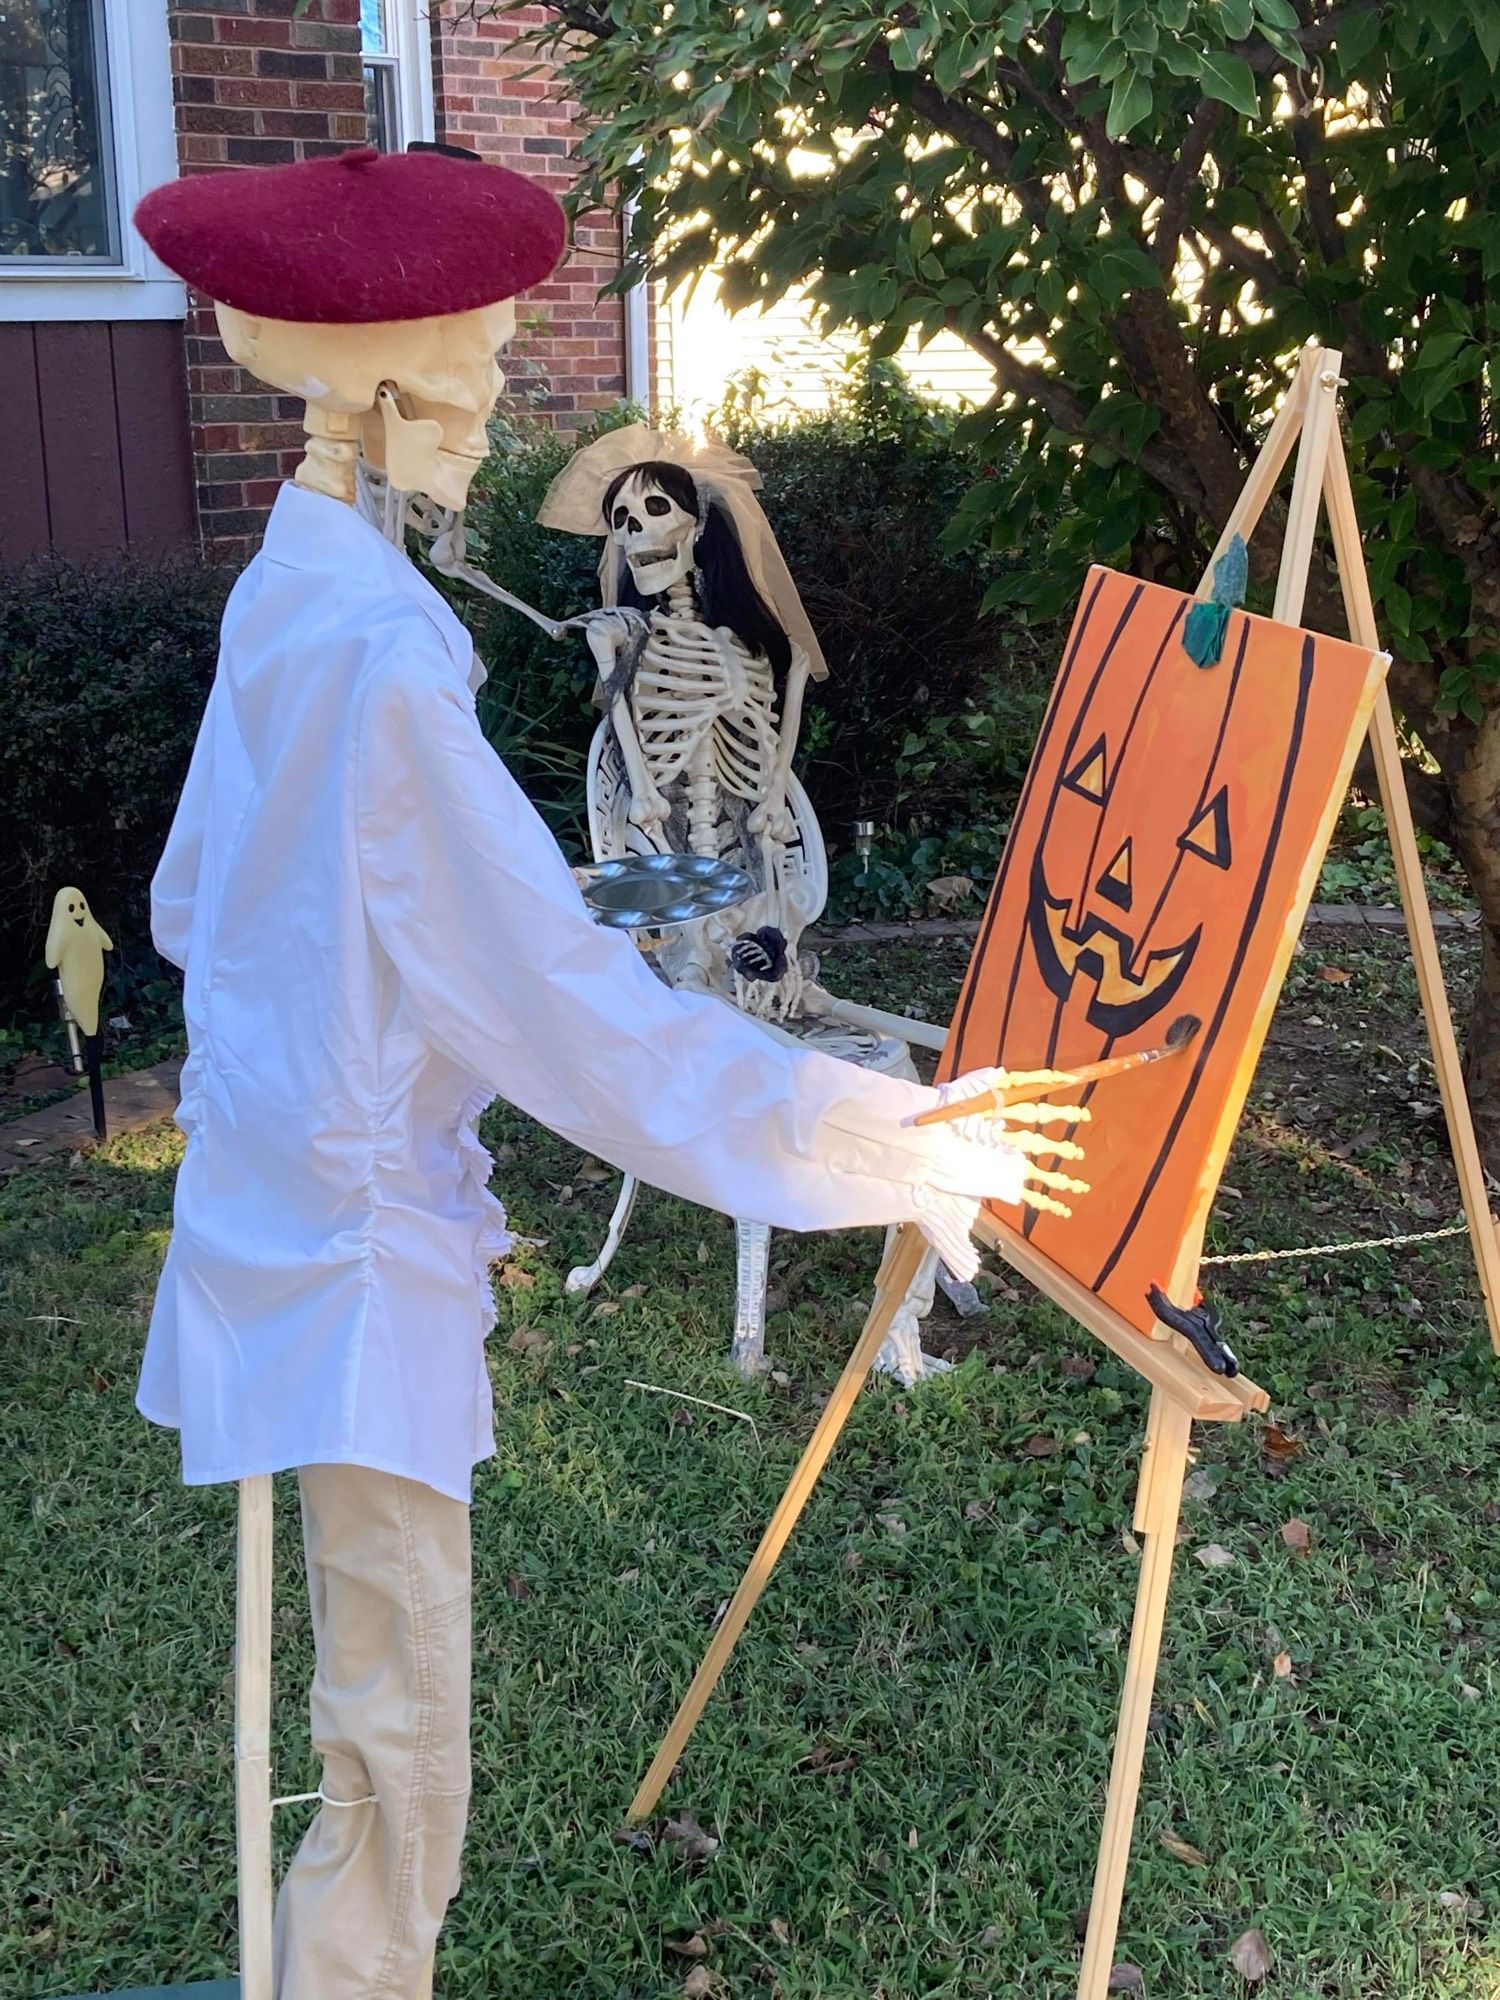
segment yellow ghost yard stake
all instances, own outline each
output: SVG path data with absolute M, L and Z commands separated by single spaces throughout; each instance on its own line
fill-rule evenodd
M 83 893 L 75 887 L 62 887 L 55 896 L 45 950 L 45 965 L 55 973 L 54 985 L 62 1018 L 67 1026 L 75 1071 L 87 1069 L 95 1131 L 101 1141 L 107 1133 L 100 1064 L 99 1005 L 104 976 L 104 953 L 113 949 L 112 941 L 95 920 Z M 84 1038 L 80 1052 L 79 1034 Z

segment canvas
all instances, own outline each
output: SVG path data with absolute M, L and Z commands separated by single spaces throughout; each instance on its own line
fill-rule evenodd
M 1035 1251 L 1082 1283 L 1144 1334 L 1156 1324 L 1146 1297 L 1153 1284 L 1190 1303 L 1203 1227 L 1387 661 L 1369 648 L 1232 611 L 1220 660 L 1200 667 L 1182 645 L 1192 596 L 1096 567 L 1086 583 L 958 1006 L 940 1076 L 994 1063 L 1012 1070 L 1062 1068 L 1163 1044 L 1173 1023 L 1192 1016 L 1202 1024 L 1180 1055 L 1073 1092 L 1092 1112 L 1080 1132 L 1090 1193 L 1074 1199 L 1072 1217 L 996 1215 L 1001 1240 L 1018 1225 Z

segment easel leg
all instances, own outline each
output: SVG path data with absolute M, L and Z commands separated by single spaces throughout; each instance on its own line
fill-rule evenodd
M 1494 1350 L 1500 1354 L 1500 1243 L 1490 1211 L 1489 1195 L 1470 1110 L 1406 790 L 1397 735 L 1388 692 L 1382 688 L 1371 720 L 1370 739 L 1433 1058 Z M 1335 433 L 1324 470 L 1325 501 L 1351 636 L 1362 645 L 1380 647 L 1342 440 Z
M 634 1823 L 649 1815 L 660 1796 L 809 1497 L 926 1254 L 926 1241 L 914 1226 L 907 1225 L 896 1233 L 877 1278 L 876 1298 L 859 1341 L 853 1351 L 687 1693 L 629 1808 L 628 1818 Z
M 1145 1544 L 1077 2000 L 1105 2000 L 1115 1947 L 1175 1546 L 1175 1537 L 1187 1464 L 1192 1417 L 1186 1406 L 1158 1390 L 1152 1394 L 1135 1522 Z
M 236 1835 L 240 1973 L 239 2000 L 272 2000 L 272 1917 L 270 1739 L 270 1688 L 273 1532 L 271 1476 L 261 1475 L 239 1481 L 236 1612 L 235 1723 Z

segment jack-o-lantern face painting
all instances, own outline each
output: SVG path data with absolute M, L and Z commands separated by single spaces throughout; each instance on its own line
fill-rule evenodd
M 1182 646 L 1189 597 L 1098 568 L 1090 573 L 950 1035 L 942 1075 L 996 1062 L 1009 1069 L 1060 1068 L 1163 1045 L 1173 1024 L 1190 1015 L 1202 1024 L 1180 1054 L 1076 1093 L 1091 1106 L 1081 1173 L 1091 1186 L 1068 1218 L 996 1210 L 997 1218 L 1145 1332 L 1154 1326 L 1147 1289 L 1179 1285 L 1192 1259 L 1385 663 L 1362 647 L 1233 612 L 1220 661 L 1201 668 Z

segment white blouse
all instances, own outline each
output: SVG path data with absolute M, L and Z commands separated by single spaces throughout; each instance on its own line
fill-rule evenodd
M 174 1231 L 153 1310 L 137 1403 L 148 1419 L 180 1428 L 185 1480 L 201 1484 L 317 1462 L 351 1462 L 405 1475 L 467 1500 L 472 1465 L 494 1449 L 483 1339 L 495 1317 L 488 1268 L 509 1242 L 473 1121 L 496 1092 L 586 1150 L 656 1186 L 738 1216 L 797 1230 L 920 1220 L 951 1258 L 962 1257 L 976 1198 L 1019 1199 L 1021 1157 L 947 1127 L 902 1128 L 934 1092 L 777 1042 L 720 1002 L 667 989 L 624 935 L 597 927 L 552 836 L 485 741 L 475 716 L 473 647 L 463 626 L 405 557 L 348 506 L 288 483 L 225 612 L 219 666 L 152 899 L 156 947 L 184 970 L 189 1048 L 178 1121 L 188 1140 L 176 1187 Z

